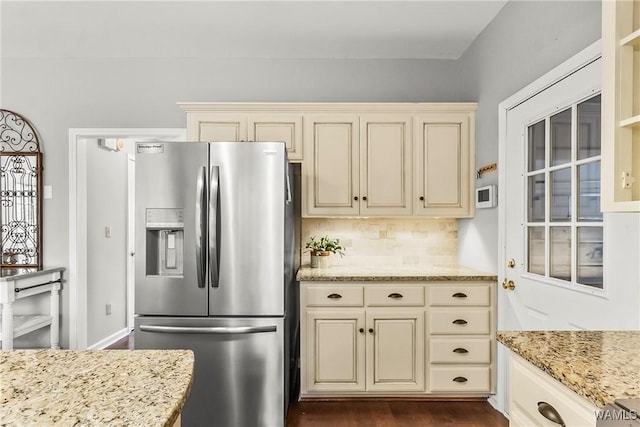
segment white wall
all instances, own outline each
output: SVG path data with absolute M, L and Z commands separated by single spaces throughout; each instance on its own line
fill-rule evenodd
M 127 252 L 126 248 L 127 226 L 127 155 L 126 151 L 116 152 L 100 149 L 97 140 L 86 141 L 87 206 L 87 342 L 90 346 L 122 330 L 127 327 L 126 310 L 126 268 Z M 111 315 L 106 315 L 106 304 L 111 304 Z M 107 226 L 111 228 L 111 237 L 107 238 L 105 232 Z

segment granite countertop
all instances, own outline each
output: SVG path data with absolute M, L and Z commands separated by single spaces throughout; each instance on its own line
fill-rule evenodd
M 87 351 L 55 350 L 13 350 L 0 352 L 0 424 L 4 426 L 51 425 L 85 426 L 90 425 L 121 425 L 172 426 L 180 414 L 191 387 L 193 371 L 194 356 L 191 350 L 109 350 Z
M 497 276 L 484 272 L 457 265 L 404 265 L 400 266 L 394 265 L 338 265 L 325 268 L 312 268 L 308 265 L 302 265 L 298 271 L 297 276 L 297 281 L 476 281 L 497 280 Z
M 603 407 L 617 399 L 632 398 L 640 398 L 640 331 L 520 331 L 516 332 L 497 332 L 497 339 L 508 348 L 598 407 Z

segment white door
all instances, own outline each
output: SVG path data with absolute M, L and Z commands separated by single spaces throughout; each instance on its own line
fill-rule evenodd
M 504 276 L 508 288 L 500 287 L 499 305 L 499 330 L 547 330 L 588 329 L 591 317 L 603 307 L 603 221 L 600 209 L 600 59 L 585 66 L 507 112 L 505 179 L 501 184 L 505 189 L 505 218 L 504 225 L 506 270 Z

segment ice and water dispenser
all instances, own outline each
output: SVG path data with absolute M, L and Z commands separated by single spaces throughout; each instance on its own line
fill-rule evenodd
M 146 209 L 146 276 L 183 276 L 184 222 L 184 213 L 183 209 L 172 209 Z

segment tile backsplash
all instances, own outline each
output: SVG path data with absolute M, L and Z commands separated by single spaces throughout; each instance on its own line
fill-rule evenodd
M 301 243 L 303 249 L 302 264 L 309 263 L 309 253 L 304 251 L 305 242 L 312 236 L 320 237 L 326 235 L 332 238 L 339 238 L 342 245 L 346 247 L 344 258 L 337 255 L 332 256 L 332 265 L 359 265 L 384 264 L 391 265 L 436 264 L 441 265 L 457 263 L 458 251 L 458 225 L 456 219 L 423 219 L 409 218 L 403 219 L 347 218 L 343 219 L 337 218 L 302 218 Z

